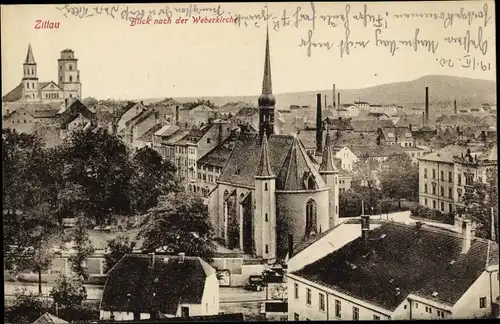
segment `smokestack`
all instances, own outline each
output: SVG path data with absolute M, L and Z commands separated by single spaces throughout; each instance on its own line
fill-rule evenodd
M 362 232 L 361 235 L 364 241 L 367 242 L 369 239 L 370 222 L 370 218 L 369 215 L 362 215 L 361 218 L 361 228 Z
M 326 110 L 328 105 L 327 102 L 327 95 L 325 94 L 324 98 L 324 102 L 325 110 Z
M 427 123 L 429 120 L 429 96 L 428 87 L 425 87 L 425 119 Z
M 321 99 L 321 95 L 319 92 L 317 95 L 317 102 L 316 123 L 316 151 L 321 153 L 322 149 L 322 110 Z
M 294 251 L 293 250 L 293 234 L 288 234 L 288 259 L 290 260 L 293 255 Z
M 340 92 L 338 93 L 337 108 L 339 115 L 340 113 L 341 103 L 341 99 Z
M 425 126 L 426 125 L 425 120 L 425 112 L 422 112 L 422 126 Z
M 175 109 L 176 109 L 175 112 L 175 119 L 176 125 L 179 125 L 179 106 L 177 105 Z
M 457 115 L 457 103 L 455 98 L 454 103 L 454 114 Z
M 333 97 L 333 102 L 332 109 L 335 109 L 336 107 L 336 100 L 335 102 L 336 97 L 335 88 L 335 84 L 333 84 L 333 91 L 332 95 L 333 93 L 332 99 Z
M 154 268 L 155 260 L 155 253 L 153 252 L 148 254 L 149 259 L 148 268 L 152 269 Z

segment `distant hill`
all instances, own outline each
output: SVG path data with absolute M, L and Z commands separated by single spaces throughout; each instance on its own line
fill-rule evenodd
M 357 100 L 361 100 L 374 104 L 393 104 L 402 105 L 407 108 L 423 108 L 425 101 L 425 87 L 429 87 L 429 100 L 431 105 L 452 108 L 454 98 L 457 100 L 457 105 L 479 106 L 483 103 L 496 103 L 496 82 L 486 80 L 437 75 L 429 75 L 410 81 L 384 84 L 362 89 L 336 89 L 341 95 L 341 103 L 350 103 Z M 323 101 L 326 94 L 329 105 L 332 101 L 332 90 L 323 90 L 276 94 L 277 108 L 285 109 L 292 105 L 308 105 L 313 108 L 316 104 L 316 94 L 321 92 Z M 255 105 L 259 94 L 252 96 L 231 96 L 209 97 L 199 97 L 200 99 L 209 100 L 217 106 L 222 106 L 230 102 L 242 101 Z M 163 98 L 151 98 L 149 99 L 138 99 L 148 103 L 165 99 Z M 192 101 L 192 98 L 173 98 L 181 102 Z

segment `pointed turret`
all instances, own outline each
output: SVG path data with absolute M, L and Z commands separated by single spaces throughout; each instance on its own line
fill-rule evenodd
M 331 136 L 329 128 L 329 127 L 328 123 L 326 126 L 326 133 L 325 146 L 323 150 L 323 154 L 321 164 L 319 170 L 320 174 L 337 173 L 338 173 L 338 170 L 335 165 L 333 161 L 333 159 L 331 147 L 332 145 L 331 140 Z
M 267 28 L 266 35 L 265 60 L 264 65 L 264 70 L 262 86 L 262 93 L 258 99 L 259 108 L 260 110 L 259 128 L 260 138 L 265 133 L 269 138 L 274 132 L 274 109 L 276 100 L 272 92 L 271 65 L 270 59 L 269 38 L 269 32 Z
M 36 64 L 32 50 L 32 48 L 30 44 L 29 44 L 27 53 L 26 58 L 24 64 Z
M 271 168 L 269 160 L 268 151 L 267 135 L 263 133 L 263 137 L 261 147 L 261 151 L 259 163 L 257 167 L 256 179 L 257 178 L 270 178 L 275 177 L 275 176 Z

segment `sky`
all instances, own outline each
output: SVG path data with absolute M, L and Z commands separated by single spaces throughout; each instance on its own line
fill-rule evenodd
M 174 9 L 186 8 L 187 4 L 137 4 L 119 5 L 117 12 L 111 11 L 115 17 L 94 11 L 95 5 L 74 5 L 67 7 L 60 5 L 1 5 L 2 95 L 14 88 L 22 79 L 22 68 L 28 45 L 32 45 L 40 81 L 57 81 L 57 60 L 62 50 L 68 48 L 74 50 L 80 72 L 83 97 L 126 99 L 144 98 L 205 96 L 257 95 L 261 92 L 266 28 L 263 20 L 257 28 L 250 20 L 240 19 L 241 24 L 194 24 L 190 16 L 186 24 L 175 24 L 176 18 L 186 15 Z M 449 75 L 496 81 L 494 1 L 444 1 L 436 2 L 367 3 L 367 13 L 383 16 L 379 40 L 413 40 L 417 29 L 419 39 L 433 41 L 438 44 L 434 53 L 428 51 L 424 45 L 419 45 L 418 50 L 401 44 L 393 55 L 381 42 L 376 46 L 376 27 L 368 21 L 365 28 L 363 20 L 356 20 L 354 16 L 364 11 L 364 3 L 349 3 L 349 41 L 370 41 L 363 49 L 359 44 L 341 57 L 339 43 L 345 39 L 346 31 L 341 20 L 335 28 L 326 23 L 327 15 L 345 14 L 347 3 L 267 3 L 269 14 L 281 17 L 285 9 L 291 25 L 281 26 L 277 32 L 270 24 L 270 47 L 274 93 L 330 89 L 334 82 L 338 89 L 356 89 L 387 83 L 412 80 L 427 75 Z M 172 11 L 172 25 L 147 24 L 132 26 L 120 16 L 127 6 L 131 10 L 154 10 L 157 17 L 161 9 Z M 471 20 L 454 18 L 452 26 L 444 27 L 444 20 L 424 18 L 396 19 L 393 14 L 410 13 L 459 13 L 462 7 L 464 13 L 474 12 L 477 18 Z M 246 16 L 265 12 L 266 3 L 221 3 L 222 17 Z M 476 43 L 481 39 L 481 47 L 470 46 L 469 53 L 458 43 L 448 44 L 444 37 L 465 37 L 467 30 Z M 59 29 L 36 29 L 37 20 L 59 22 Z M 79 19 L 70 13 L 83 13 L 85 8 L 95 15 Z M 479 68 L 464 67 L 467 53 Z M 310 29 L 312 42 L 322 43 L 322 47 L 311 45 L 311 56 L 307 52 Z M 296 27 L 294 13 L 300 8 L 302 20 Z M 198 4 L 198 8 L 217 8 L 219 4 Z M 214 17 L 209 10 L 191 15 Z M 307 20 L 314 15 L 314 23 Z M 326 48 L 333 42 L 332 49 Z

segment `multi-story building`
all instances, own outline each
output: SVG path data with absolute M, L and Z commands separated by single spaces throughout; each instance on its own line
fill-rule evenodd
M 121 132 L 127 125 L 128 122 L 138 115 L 143 112 L 146 108 L 142 102 L 135 102 L 129 101 L 121 110 L 119 120 L 118 118 L 116 129 L 117 127 L 117 132 Z
M 456 211 L 456 204 L 459 204 L 463 193 L 471 187 L 475 181 L 486 181 L 486 171 L 490 168 L 497 166 L 497 158 L 496 153 L 497 149 L 496 144 L 492 146 L 478 145 L 450 145 L 442 149 L 425 155 L 419 159 L 419 203 L 424 206 L 446 213 Z
M 378 131 L 381 141 L 388 145 L 392 145 L 397 144 L 403 147 L 411 147 L 415 146 L 413 137 L 411 131 L 409 127 L 387 127 L 385 128 L 379 128 Z
M 469 220 L 457 219 L 459 233 L 425 226 L 421 224 L 411 225 L 383 221 L 377 228 L 370 230 L 370 218 L 362 215 L 361 235 L 335 241 L 330 246 L 323 244 L 325 250 L 318 259 L 312 259 L 304 266 L 299 266 L 307 259 L 307 255 L 296 262 L 292 256 L 292 267 L 287 275 L 288 293 L 288 320 L 381 320 L 426 319 L 466 319 L 486 317 L 492 314 L 493 306 L 499 295 L 499 282 L 498 243 L 474 237 L 475 225 Z M 338 228 L 341 232 L 343 224 Z

